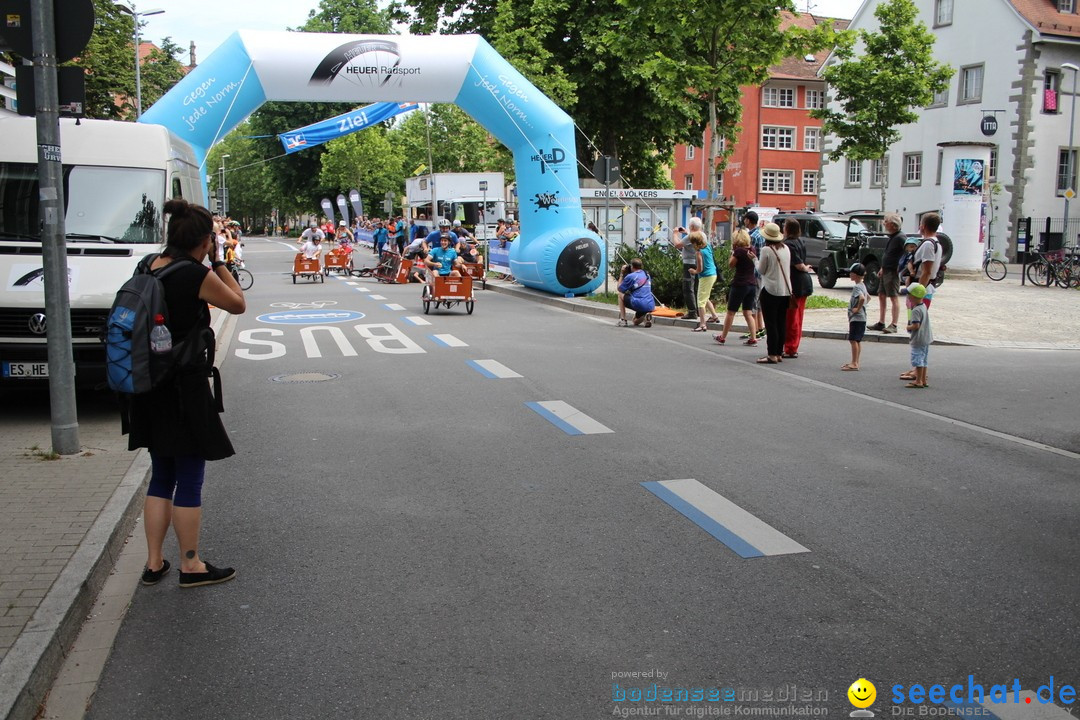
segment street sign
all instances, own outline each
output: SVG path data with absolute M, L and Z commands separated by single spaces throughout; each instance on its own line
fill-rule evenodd
M 995 116 L 991 115 L 987 115 L 982 118 L 981 125 L 981 131 L 984 136 L 992 136 L 997 133 L 998 123 Z
M 482 192 L 486 192 L 488 188 L 488 182 L 486 181 L 479 181 L 479 190 Z
M 617 157 L 601 155 L 596 161 L 593 168 L 593 174 L 597 181 L 605 185 L 609 185 L 618 182 L 621 178 L 621 173 Z
M 1070 188 L 1064 192 L 1064 196 L 1068 199 L 1071 200 L 1075 198 L 1076 197 L 1076 193 Z
M 63 0 L 54 2 L 56 61 L 60 63 L 74 59 L 84 50 L 94 30 L 95 17 L 93 0 Z M 0 3 L 3 7 L 0 16 L 0 34 L 13 51 L 25 59 L 33 59 L 31 16 L 31 0 L 6 0 Z

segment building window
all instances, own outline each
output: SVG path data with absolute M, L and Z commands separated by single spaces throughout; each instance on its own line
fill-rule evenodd
M 688 174 L 684 176 L 684 190 L 694 190 L 694 174 Z
M 862 163 L 859 161 L 849 159 L 847 162 L 847 172 L 846 187 L 861 187 L 862 177 Z
M 922 153 L 909 153 L 904 155 L 904 185 L 921 185 L 922 175 Z
M 998 152 L 998 148 L 996 146 L 991 149 L 987 178 L 992 181 L 997 181 Z
M 695 156 L 695 147 L 687 145 L 686 149 L 685 160 L 693 160 Z
M 716 179 L 717 193 L 718 197 L 723 197 L 723 190 L 724 186 L 723 179 L 723 172 L 716 172 Z
M 947 85 L 939 92 L 935 92 L 929 108 L 945 107 L 948 105 L 949 97 L 949 86 Z
M 1057 70 L 1047 70 L 1044 74 L 1043 113 L 1056 113 L 1060 112 L 1060 100 L 1061 72 Z
M 958 104 L 964 104 L 980 102 L 983 82 L 983 64 L 963 67 L 961 71 Z
M 762 143 L 760 147 L 770 149 L 794 149 L 794 128 L 787 127 L 767 126 L 762 126 Z
M 935 0 L 935 26 L 951 25 L 953 21 L 953 0 Z
M 763 106 L 768 107 L 794 107 L 794 88 L 765 87 L 763 91 Z
M 819 151 L 820 139 L 820 128 L 816 127 L 806 127 L 804 130 L 804 134 L 803 151 Z
M 1059 149 L 1059 159 L 1057 173 L 1057 180 L 1056 189 L 1058 195 L 1063 195 L 1066 190 L 1072 188 L 1075 192 L 1076 188 L 1077 164 L 1077 151 L 1074 149 L 1070 151 L 1066 148 Z M 1070 159 L 1072 172 L 1070 177 L 1069 169 Z
M 816 195 L 818 188 L 818 171 L 803 170 L 802 173 L 802 194 Z
M 1075 4 L 1074 0 L 1058 0 L 1058 11 L 1064 13 L 1075 13 Z
M 943 164 L 943 150 L 938 150 L 937 162 L 936 179 L 935 184 L 939 186 L 941 185 L 941 180 Z
M 823 92 L 820 90 L 806 88 L 805 105 L 806 109 L 821 109 L 823 106 Z
M 789 170 L 763 170 L 761 173 L 761 179 L 760 190 L 764 193 L 775 193 L 792 194 L 792 189 L 794 172 Z
M 870 187 L 882 187 L 884 180 L 884 163 L 883 159 L 871 160 L 871 171 Z

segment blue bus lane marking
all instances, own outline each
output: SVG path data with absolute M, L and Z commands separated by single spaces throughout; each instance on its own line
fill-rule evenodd
M 642 482 L 642 486 L 724 544 L 741 557 L 748 558 L 809 552 L 808 549 L 696 480 L 692 479 L 677 480 Z
M 614 433 L 614 431 L 566 403 L 562 401 L 542 401 L 540 402 L 526 402 L 525 405 L 569 435 L 580 435 Z
M 524 377 L 506 366 L 492 359 L 483 359 L 481 360 L 468 360 L 466 364 L 489 379 L 504 379 L 519 378 Z

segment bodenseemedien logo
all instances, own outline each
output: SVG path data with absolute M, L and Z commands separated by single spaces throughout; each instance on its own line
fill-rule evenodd
M 864 678 L 859 678 L 848 689 L 848 698 L 850 703 L 857 709 L 849 714 L 850 717 L 865 718 L 870 718 L 874 717 L 874 712 L 866 709 L 876 700 L 876 688 L 872 683 Z

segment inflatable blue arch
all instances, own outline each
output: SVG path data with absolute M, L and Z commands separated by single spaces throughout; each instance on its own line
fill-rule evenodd
M 521 236 L 512 246 L 509 262 L 513 274 L 522 284 L 556 294 L 587 293 L 601 284 L 605 265 L 604 244 L 597 235 L 583 228 L 577 177 L 573 122 L 569 116 L 539 91 L 479 36 L 378 36 L 281 32 L 237 31 L 207 59 L 142 115 L 141 122 L 163 125 L 192 145 L 201 165 L 209 149 L 266 101 L 372 102 L 377 101 L 454 102 L 513 152 L 521 210 Z

